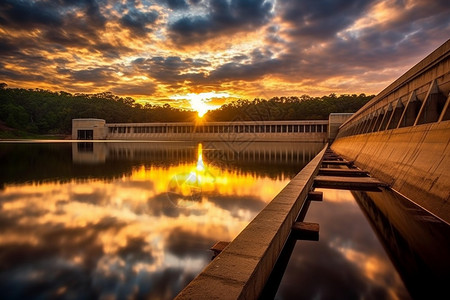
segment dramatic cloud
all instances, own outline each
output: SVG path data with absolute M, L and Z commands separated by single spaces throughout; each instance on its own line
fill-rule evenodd
M 199 80 L 204 77 L 204 74 L 190 71 L 191 70 L 204 67 L 209 65 L 208 61 L 202 60 L 183 59 L 177 56 L 170 56 L 168 57 L 155 57 L 148 59 L 139 58 L 133 61 L 133 65 L 137 72 L 144 73 L 162 83 L 169 84 L 181 84 L 186 80 Z
M 89 68 L 89 69 L 72 72 L 71 77 L 72 79 L 76 81 L 93 82 L 98 80 L 99 81 L 106 81 L 114 79 L 114 78 L 110 73 L 112 70 L 109 68 Z
M 120 85 L 116 87 L 114 87 L 110 90 L 115 94 L 123 95 L 142 96 L 149 96 L 153 95 L 156 89 L 154 84 L 153 83 L 145 82 L 139 82 L 141 83 L 134 84 Z
M 23 1 L 5 0 L 0 3 L 0 81 L 7 83 L 10 87 L 43 88 L 73 92 L 97 92 L 110 91 L 122 96 L 131 96 L 148 103 L 165 103 L 175 95 L 221 92 L 248 98 L 309 94 L 319 96 L 330 93 L 377 93 L 448 39 L 450 35 L 449 7 L 447 1 L 397 0 L 358 1 L 352 0 L 325 1 L 253 0 L 135 0 L 121 1 L 115 0 L 51 1 L 45 0 Z M 180 101 L 179 106 L 185 105 L 186 101 Z
M 297 1 L 281 0 L 279 3 L 279 10 L 281 18 L 292 25 L 292 29 L 288 30 L 290 35 L 306 38 L 309 43 L 326 39 L 333 38 L 337 32 L 346 28 L 352 24 L 354 20 L 365 14 L 369 5 L 373 1 L 367 0 L 347 0 L 325 1 L 316 1 L 312 0 L 302 1 Z
M 185 0 L 160 0 L 159 2 L 163 4 L 165 4 L 170 8 L 175 10 L 178 9 L 185 9 L 189 6 L 188 5 Z M 199 2 L 197 1 L 190 1 L 193 2 Z
M 140 35 L 144 35 L 152 30 L 147 27 L 148 24 L 153 25 L 156 20 L 159 14 L 155 11 L 151 11 L 146 13 L 138 10 L 132 9 L 125 15 L 121 19 L 121 24 L 136 34 Z
M 270 21 L 272 6 L 270 2 L 263 0 L 211 0 L 207 9 L 207 14 L 193 17 L 184 17 L 169 25 L 170 36 L 176 43 L 187 44 L 199 43 L 205 40 L 213 38 L 223 33 L 232 34 L 238 31 L 245 31 L 254 30 Z

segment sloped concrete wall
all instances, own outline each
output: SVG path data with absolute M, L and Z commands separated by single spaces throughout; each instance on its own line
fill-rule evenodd
M 347 159 L 355 161 L 355 165 L 369 172 L 377 178 L 391 185 L 396 190 L 450 224 L 450 121 L 433 123 L 378 132 L 337 138 L 331 146 L 333 150 Z

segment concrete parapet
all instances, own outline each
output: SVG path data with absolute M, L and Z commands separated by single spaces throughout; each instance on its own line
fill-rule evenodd
M 353 124 L 362 123 L 376 115 L 380 115 L 380 111 L 384 110 L 383 115 L 387 112 L 387 108 L 391 105 L 394 109 L 400 100 L 403 104 L 407 104 L 412 94 L 422 103 L 428 94 L 427 93 L 433 85 L 433 80 L 436 86 L 434 92 L 442 92 L 443 96 L 447 97 L 450 89 L 449 75 L 450 63 L 450 38 L 438 48 L 414 66 L 383 90 L 354 114 L 340 129 L 340 135 Z M 377 128 L 377 130 L 385 130 L 383 125 L 381 129 Z M 360 128 L 358 128 L 358 133 L 362 133 Z
M 355 165 L 364 170 L 368 171 L 377 178 L 391 185 L 391 187 L 450 224 L 450 120 L 436 123 L 432 123 L 396 129 L 339 138 L 331 145 L 332 150 L 349 160 L 353 160 Z
M 450 39 L 417 64 L 386 88 L 350 117 L 339 129 L 338 138 L 348 136 L 381 131 L 443 121 L 450 120 Z
M 353 115 L 353 113 L 330 113 L 329 117 L 328 132 L 328 140 L 330 141 L 334 140 L 338 133 L 339 129 L 339 127 Z
M 318 172 L 326 147 L 294 177 L 291 181 L 247 226 L 185 289 L 181 291 L 175 299 L 257 299 L 265 285 L 267 280 L 290 233 L 291 228 L 297 217 L 313 184 L 314 177 Z
M 186 141 L 209 142 L 218 142 L 222 141 L 237 142 L 261 142 L 266 141 L 289 142 L 295 141 L 296 142 L 326 142 L 327 138 L 327 132 L 298 132 L 294 133 L 288 132 L 290 133 L 229 133 L 225 134 L 215 133 L 187 133 L 183 134 L 179 133 L 164 133 L 142 134 L 129 133 L 123 134 L 108 134 L 106 139 L 111 140 L 143 140 L 166 141 Z

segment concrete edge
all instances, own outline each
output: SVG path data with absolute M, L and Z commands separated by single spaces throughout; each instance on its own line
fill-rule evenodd
M 327 144 L 245 228 L 196 278 L 174 298 L 178 300 L 183 299 L 257 299 L 266 283 L 290 233 L 292 225 L 295 221 L 307 197 L 308 193 L 312 188 L 315 176 L 318 172 L 326 149 L 329 145 Z

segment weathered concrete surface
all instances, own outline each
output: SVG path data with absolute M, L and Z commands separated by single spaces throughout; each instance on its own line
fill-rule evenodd
M 411 199 L 450 224 L 450 134 L 450 120 L 437 123 L 433 123 L 366 134 L 338 138 L 331 146 L 332 150 L 349 160 L 353 160 L 355 165 L 364 170 L 369 172 L 375 177 L 389 184 L 394 189 Z
M 293 225 L 307 197 L 319 168 L 325 151 L 326 146 L 310 163 L 301 170 L 279 194 L 267 205 L 237 237 L 174 299 L 256 299 L 260 294 L 286 241 Z

